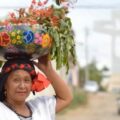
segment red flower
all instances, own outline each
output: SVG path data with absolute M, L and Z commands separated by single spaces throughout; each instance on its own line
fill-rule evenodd
M 42 6 L 42 2 L 38 2 L 38 6 Z
M 24 64 L 20 64 L 20 69 L 26 68 L 25 67 L 25 65 Z
M 26 64 L 28 68 L 30 68 L 32 67 L 28 64 Z
M 9 67 L 8 66 L 5 70 L 6 73 L 10 71 L 12 69 Z
M 49 87 L 47 86 L 51 83 L 50 82 L 43 74 L 39 73 L 38 73 L 37 77 L 33 80 L 32 89 L 32 91 L 34 91 L 38 92 L 46 88 L 47 87 Z
M 43 2 L 45 6 L 46 3 L 47 5 L 48 0 L 46 0 Z
M 29 73 L 32 75 L 35 75 L 36 74 L 35 70 L 33 70 Z
M 45 6 L 43 5 L 47 4 L 48 0 L 46 0 L 42 2 L 38 2 L 38 6 Z
M 13 13 L 9 13 L 10 18 L 15 18 L 15 14 Z
M 12 64 L 11 66 L 14 70 L 15 69 L 17 65 L 16 64 Z
M 10 42 L 10 37 L 8 33 L 6 32 L 1 32 L 0 35 L 0 46 L 7 46 Z

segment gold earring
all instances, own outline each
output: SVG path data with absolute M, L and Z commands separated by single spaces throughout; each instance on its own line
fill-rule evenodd
M 4 95 L 6 98 L 7 94 L 6 89 L 4 92 Z

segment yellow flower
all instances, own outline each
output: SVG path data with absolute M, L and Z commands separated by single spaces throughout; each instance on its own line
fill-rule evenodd
M 43 48 L 48 47 L 52 46 L 51 45 L 52 40 L 50 36 L 48 35 L 50 34 L 46 34 L 42 36 L 42 43 L 41 44 Z
M 17 30 L 17 34 L 20 34 L 22 32 L 19 30 Z
M 17 40 L 20 40 L 21 36 L 19 35 L 17 35 Z
M 13 37 L 17 34 L 14 32 L 12 32 L 11 35 Z
M 18 40 L 16 44 L 18 45 L 22 44 L 22 41 L 20 40 Z
M 12 44 L 16 44 L 17 40 L 15 39 L 13 39 L 12 42 Z

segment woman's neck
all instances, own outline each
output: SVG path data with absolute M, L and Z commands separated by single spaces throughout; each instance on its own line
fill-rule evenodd
M 4 104 L 11 109 L 11 110 L 20 115 L 27 116 L 31 116 L 31 114 L 32 114 L 30 109 L 29 108 L 26 104 L 26 102 L 10 101 L 6 101 L 8 100 L 4 101 Z
M 12 107 L 16 109 L 19 108 L 24 108 L 26 105 L 25 101 L 18 101 L 8 100 L 8 99 L 3 102 L 5 103 Z

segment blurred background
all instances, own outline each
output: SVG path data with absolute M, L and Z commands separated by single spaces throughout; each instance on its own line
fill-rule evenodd
M 70 106 L 60 113 L 57 114 L 56 120 L 120 120 L 120 46 L 120 0 L 69 0 L 71 1 L 68 15 L 71 19 L 73 27 L 73 31 L 75 40 L 76 55 L 77 61 L 76 65 L 73 65 L 71 59 L 69 60 L 70 66 L 69 70 L 67 75 L 64 67 L 57 71 L 67 83 L 70 87 L 73 93 L 74 98 Z M 31 0 L 25 0 L 27 1 L 21 0 L 18 1 L 14 0 L 8 0 L 4 1 L 0 1 L 0 10 L 7 8 L 5 12 L 1 12 L 1 16 L 8 12 L 8 10 L 13 9 L 12 6 L 17 8 L 22 6 L 25 7 L 29 4 Z M 54 94 L 54 89 L 50 86 L 39 94 Z M 53 65 L 55 66 L 54 60 Z
M 120 46 L 120 6 L 120 0 L 78 0 L 69 10 L 70 11 L 68 15 L 70 16 L 72 21 L 75 40 L 77 63 L 76 65 L 71 65 L 69 72 L 69 74 L 64 76 L 64 78 L 71 87 L 74 97 L 73 101 L 69 107 L 64 111 L 57 115 L 57 120 L 114 120 L 120 120 Z M 64 68 L 58 72 L 63 76 L 64 72 Z

